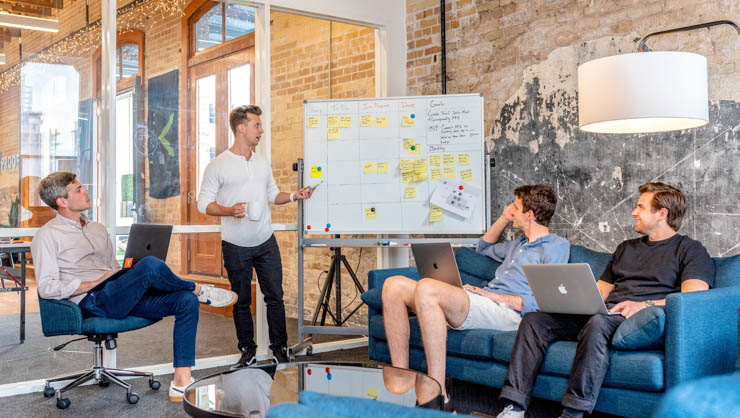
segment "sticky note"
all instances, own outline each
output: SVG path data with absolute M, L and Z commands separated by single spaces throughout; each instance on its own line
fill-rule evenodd
M 369 221 L 372 220 L 377 220 L 377 210 L 374 208 L 365 208 L 365 219 Z
M 376 387 L 368 387 L 366 395 L 367 400 L 368 399 L 377 400 L 379 396 L 379 389 Z
M 319 118 L 317 117 L 309 117 L 308 122 L 308 128 L 318 128 L 319 126 Z
M 341 116 L 340 123 L 340 127 L 343 128 L 350 128 L 352 123 L 352 117 L 350 116 Z
M 376 116 L 376 128 L 387 128 L 387 117 L 385 116 Z
M 377 165 L 377 173 L 380 174 L 387 174 L 388 172 L 388 166 L 389 166 L 388 162 L 378 162 Z
M 438 207 L 439 206 L 430 205 L 430 209 L 429 222 L 438 222 L 442 220 L 442 208 Z
M 413 182 L 419 182 L 427 180 L 427 176 L 426 171 L 419 173 L 415 172 L 413 175 Z
M 473 178 L 472 169 L 468 169 L 464 170 L 460 170 L 460 177 L 463 182 L 472 182 Z
M 409 171 L 410 172 L 402 172 L 402 183 L 411 183 L 413 179 L 413 172 Z
M 402 119 L 402 127 L 413 127 L 414 125 L 414 119 L 409 116 L 403 116 Z
M 435 166 L 437 167 L 441 166 L 441 157 L 443 157 L 439 154 L 432 154 L 431 156 L 430 154 L 429 161 L 431 166 Z
M 430 172 L 431 176 L 431 180 L 441 180 L 441 176 L 442 172 L 441 168 L 431 168 Z
M 372 161 L 368 161 L 364 163 L 363 164 L 363 171 L 365 175 L 367 175 L 375 172 L 376 170 L 375 163 Z
M 415 198 L 417 195 L 417 190 L 416 186 L 406 186 L 404 189 L 404 198 L 408 199 L 411 198 Z
M 466 166 L 470 165 L 470 154 L 468 153 L 462 153 L 458 154 L 458 165 L 461 166 Z
M 456 177 L 456 171 L 454 167 L 444 167 L 444 179 L 455 179 Z
M 371 127 L 373 123 L 373 116 L 371 115 L 362 115 L 361 118 L 361 127 Z
M 445 153 L 443 156 L 443 162 L 444 166 L 452 165 L 453 167 L 455 164 L 455 154 L 451 153 Z
M 339 128 L 337 127 L 333 128 L 329 128 L 328 131 L 328 140 L 334 140 L 339 139 Z
M 335 115 L 331 116 L 328 116 L 327 122 L 327 126 L 330 128 L 339 128 L 340 126 L 340 117 Z
M 425 173 L 426 173 L 427 165 L 426 159 L 424 158 L 414 159 L 413 166 L 414 171 L 416 174 Z
M 409 173 L 413 171 L 413 161 L 410 159 L 401 159 L 400 162 L 400 167 L 401 173 Z
M 314 178 L 319 178 L 323 177 L 323 173 L 322 168 L 321 166 L 312 166 L 311 169 L 311 177 Z

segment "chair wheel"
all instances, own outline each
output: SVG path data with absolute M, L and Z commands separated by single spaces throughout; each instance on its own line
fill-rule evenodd
M 102 378 L 98 383 L 99 386 L 102 387 L 106 387 L 110 386 L 110 381 L 106 378 Z
M 161 386 L 161 383 L 157 380 L 150 380 L 149 384 L 151 389 L 154 390 L 159 390 Z
M 136 404 L 139 400 L 139 395 L 134 392 L 127 394 L 127 399 L 129 404 Z
M 53 387 L 49 386 L 48 386 L 44 388 L 43 394 L 45 398 L 50 398 L 54 396 L 56 392 L 56 391 Z
M 69 407 L 71 403 L 71 401 L 67 398 L 58 398 L 56 404 L 57 408 L 60 409 L 65 409 Z

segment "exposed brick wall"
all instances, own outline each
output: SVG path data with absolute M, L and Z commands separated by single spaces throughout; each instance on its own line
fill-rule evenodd
M 292 164 L 303 155 L 303 101 L 334 98 L 374 97 L 375 86 L 374 71 L 374 30 L 341 23 L 332 23 L 322 20 L 284 13 L 272 13 L 271 40 L 271 71 L 272 75 L 271 120 L 272 167 L 276 182 L 282 191 L 297 190 L 297 175 L 292 170 Z M 297 245 L 295 233 L 291 232 L 276 233 L 280 247 L 283 264 L 286 311 L 289 317 L 297 317 Z M 304 263 L 304 287 L 305 303 L 304 318 L 310 319 L 320 292 L 317 279 L 320 273 L 329 267 L 330 253 L 328 249 L 310 249 L 305 252 Z M 289 204 L 272 208 L 273 223 L 296 223 L 296 205 Z M 375 252 L 365 249 L 362 254 L 362 261 L 356 273 L 359 279 L 365 284 L 368 270 L 375 267 Z M 342 283 L 344 306 L 355 297 L 354 287 L 348 274 L 344 271 Z M 354 269 L 357 265 L 359 249 L 344 249 L 343 253 Z M 366 323 L 366 309 L 364 308 L 351 319 L 354 325 Z M 352 306 L 360 302 L 359 295 Z

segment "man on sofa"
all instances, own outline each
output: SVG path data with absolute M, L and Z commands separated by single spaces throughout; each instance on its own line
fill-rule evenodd
M 518 330 L 505 382 L 499 397 L 509 402 L 498 417 L 524 417 L 538 373 L 550 344 L 557 340 L 578 340 L 567 389 L 561 401 L 564 408 L 561 417 L 580 417 L 593 410 L 609 366 L 609 342 L 620 324 L 632 315 L 649 306 L 664 306 L 666 295 L 677 291 L 686 292 L 706 290 L 713 285 L 715 270 L 714 264 L 702 244 L 684 235 L 677 234 L 687 208 L 687 201 L 681 191 L 664 183 L 646 183 L 639 187 L 640 196 L 632 215 L 635 220 L 635 231 L 645 236 L 625 241 L 618 246 L 597 284 L 608 309 L 622 315 L 573 315 L 536 312 L 525 315 Z
M 200 301 L 215 307 L 232 305 L 236 300 L 236 294 L 230 291 L 193 283 L 177 277 L 164 262 L 154 257 L 147 257 L 139 261 L 128 271 L 99 289 L 93 289 L 120 270 L 107 230 L 103 225 L 88 220 L 84 213 L 91 205 L 88 192 L 72 172 L 55 172 L 41 180 L 38 191 L 43 201 L 57 212 L 57 216 L 44 225 L 35 235 L 31 246 L 39 296 L 48 299 L 66 299 L 78 304 L 84 316 L 92 316 L 121 319 L 130 315 L 152 319 L 175 315 L 173 335 L 174 355 L 174 377 L 169 390 L 169 401 L 182 402 L 185 387 L 191 383 L 191 368 L 195 363 L 195 345 Z
M 515 201 L 505 208 L 501 215 L 483 236 L 476 251 L 503 263 L 495 272 L 495 276 L 484 289 L 465 284 L 464 290 L 431 278 L 421 278 L 419 282 L 403 276 L 394 276 L 387 279 L 382 289 L 383 313 L 384 323 L 393 366 L 409 368 L 409 310 L 414 311 L 418 318 L 423 340 L 429 375 L 440 383 L 447 407 L 448 399 L 444 382 L 445 378 L 447 326 L 458 331 L 479 328 L 509 331 L 517 329 L 522 315 L 527 312 L 536 311 L 537 307 L 521 267 L 522 264 L 557 263 L 567 263 L 571 246 L 567 240 L 549 232 L 548 226 L 556 208 L 557 196 L 550 187 L 543 185 L 525 185 L 514 189 Z M 500 243 L 496 243 L 509 223 L 524 233 L 524 237 Z

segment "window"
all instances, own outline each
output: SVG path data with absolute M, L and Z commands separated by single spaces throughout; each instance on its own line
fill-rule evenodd
M 254 8 L 248 6 L 233 4 L 216 4 L 209 9 L 195 21 L 193 29 L 195 50 L 196 53 L 225 42 L 245 35 L 254 31 Z

